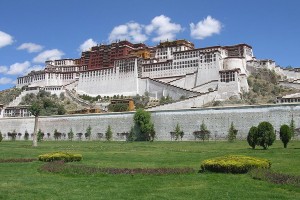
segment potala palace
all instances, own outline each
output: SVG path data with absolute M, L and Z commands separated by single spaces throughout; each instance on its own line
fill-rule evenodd
M 274 61 L 267 59 L 261 60 L 254 58 L 252 47 L 247 44 L 240 44 L 229 46 L 216 46 L 201 48 L 195 48 L 193 43 L 186 40 L 160 42 L 156 47 L 150 47 L 142 43 L 134 44 L 128 41 L 120 41 L 107 45 L 101 44 L 93 47 L 89 50 L 82 53 L 81 57 L 77 59 L 71 59 L 51 60 L 45 62 L 45 69 L 41 71 L 33 71 L 26 75 L 18 78 L 16 87 L 21 88 L 27 85 L 29 89 L 23 93 L 33 92 L 35 88 L 41 88 L 47 91 L 58 94 L 64 92 L 70 95 L 75 96 L 79 94 L 85 94 L 91 96 L 106 96 L 121 95 L 128 96 L 143 95 L 146 91 L 152 99 L 158 99 L 164 96 L 169 96 L 178 101 L 170 104 L 149 108 L 149 110 L 176 109 L 181 109 L 195 107 L 199 107 L 208 102 L 216 100 L 225 100 L 233 96 L 239 98 L 243 92 L 248 92 L 249 88 L 247 78 L 251 71 L 256 68 L 267 68 L 272 70 L 293 81 L 297 81 L 300 76 L 297 70 L 287 70 L 276 66 Z
M 106 96 L 122 95 L 128 97 L 147 94 L 153 100 L 169 96 L 176 101 L 161 105 L 148 106 L 147 110 L 151 111 L 158 140 L 170 140 L 170 133 L 179 122 L 185 133 L 184 140 L 194 140 L 193 131 L 197 130 L 203 121 L 216 137 L 225 138 L 231 123 L 234 122 L 241 138 L 245 138 L 250 127 L 262 121 L 269 121 L 277 131 L 282 124 L 289 124 L 291 119 L 295 119 L 295 127 L 299 127 L 300 116 L 299 93 L 283 96 L 278 103 L 290 103 L 286 104 L 257 105 L 229 107 L 203 108 L 205 104 L 218 100 L 222 101 L 231 97 L 240 98 L 243 93 L 250 89 L 246 78 L 258 68 L 273 70 L 283 78 L 279 85 L 300 88 L 300 69 L 287 69 L 276 66 L 274 61 L 269 59 L 259 60 L 254 57 L 252 47 L 246 44 L 240 44 L 229 46 L 217 46 L 202 48 L 195 48 L 191 42 L 184 40 L 162 42 L 153 48 L 142 44 L 133 44 L 127 41 L 120 41 L 107 45 L 98 45 L 83 53 L 79 59 L 66 59 L 46 61 L 45 69 L 41 71 L 33 71 L 17 80 L 17 87 L 25 89 L 14 100 L 2 109 L 0 104 L 1 115 L 0 124 L 2 133 L 16 132 L 22 134 L 26 131 L 32 133 L 34 129 L 34 117 L 29 117 L 28 107 L 18 105 L 27 93 L 38 93 L 41 89 L 58 95 L 64 93 L 68 98 L 85 103 L 78 94 L 85 94 L 91 96 Z M 39 128 L 46 133 L 53 133 L 55 128 L 65 134 L 72 128 L 75 133 L 83 133 L 89 126 L 93 127 L 92 138 L 96 139 L 98 135 L 104 133 L 107 127 L 111 126 L 114 133 L 113 140 L 124 140 L 121 134 L 131 129 L 134 112 L 124 112 L 122 113 L 102 113 L 40 117 Z

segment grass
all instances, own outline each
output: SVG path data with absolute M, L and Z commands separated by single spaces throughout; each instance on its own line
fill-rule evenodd
M 196 173 L 160 175 L 145 175 L 137 174 L 133 175 L 121 174 L 116 175 L 108 174 L 85 175 L 63 174 L 56 174 L 44 172 L 37 170 L 46 163 L 37 161 L 22 163 L 0 163 L 0 199 L 129 199 L 299 199 L 300 193 L 300 188 L 289 185 L 281 185 L 252 179 L 249 175 L 245 174 L 240 175 L 232 174 L 206 173 Z M 233 143 L 223 142 L 155 142 L 151 143 L 145 142 L 128 143 L 124 142 L 104 142 L 94 141 L 90 142 L 68 141 L 56 141 L 41 142 L 37 148 L 31 148 L 31 141 L 1 141 L 0 146 L 0 159 L 36 158 L 41 154 L 57 151 L 65 151 L 73 153 L 79 153 L 83 155 L 83 160 L 77 163 L 71 163 L 77 165 L 86 165 L 95 167 L 130 168 L 180 168 L 189 167 L 199 171 L 201 161 L 211 158 L 231 154 L 245 155 L 269 159 L 272 163 L 271 169 L 279 173 L 294 175 L 300 175 L 300 141 L 292 141 L 285 150 L 279 140 L 267 150 L 258 149 L 252 150 L 244 140 Z

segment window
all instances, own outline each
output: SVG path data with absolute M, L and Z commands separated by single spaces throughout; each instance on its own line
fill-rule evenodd
M 228 82 L 235 81 L 235 72 L 231 71 L 229 72 L 221 72 L 220 77 L 221 75 L 221 82 Z

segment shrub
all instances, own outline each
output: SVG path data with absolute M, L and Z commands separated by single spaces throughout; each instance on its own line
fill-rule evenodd
M 292 119 L 290 123 L 291 137 L 292 139 L 295 135 L 295 122 L 292 116 Z
M 153 141 L 155 137 L 155 134 L 154 125 L 151 121 L 151 114 L 148 112 L 142 109 L 138 109 L 134 115 L 134 124 L 135 122 L 134 130 L 136 138 L 136 140 L 141 141 Z
M 255 149 L 255 147 L 257 143 L 258 130 L 257 127 L 253 126 L 252 126 L 249 131 L 247 136 L 247 140 L 248 144 L 253 148 L 251 149 Z
M 54 153 L 49 153 L 41 155 L 38 156 L 38 160 L 45 162 L 49 162 L 61 160 L 65 162 L 71 162 L 78 161 L 82 160 L 82 155 L 80 154 L 74 154 L 63 152 L 52 152 Z
M 184 133 L 180 128 L 179 124 L 177 123 L 174 133 L 175 133 L 175 140 L 178 140 L 180 138 L 182 140 Z
M 259 145 L 263 147 L 265 149 L 272 145 L 276 138 L 276 137 L 273 126 L 269 122 L 263 121 L 265 122 L 261 122 L 258 126 L 258 132 L 257 145 Z
M 208 130 L 206 124 L 205 126 L 204 121 L 202 121 L 202 124 L 200 126 L 200 131 L 194 131 L 193 133 L 195 137 L 195 139 L 199 138 L 200 139 L 203 141 L 205 140 L 209 140 L 210 135 L 210 131 Z
M 105 137 L 107 141 L 111 141 L 112 137 L 112 133 L 113 135 L 111 128 L 111 127 L 109 124 L 108 127 L 105 133 Z
M 253 157 L 236 155 L 230 155 L 228 156 L 219 157 L 212 159 L 204 160 L 201 165 L 201 170 L 202 172 L 207 171 L 215 172 L 228 173 L 246 173 L 250 170 L 256 168 L 270 169 L 271 165 L 270 161 L 263 159 Z
M 54 136 L 55 140 L 57 140 L 61 138 L 62 133 L 58 132 L 56 128 L 54 131 Z
M 3 139 L 3 137 L 1 131 L 0 132 L 0 143 Z
M 26 130 L 24 135 L 24 139 L 27 140 L 29 139 L 29 134 L 27 130 Z
M 39 129 L 37 134 L 37 138 L 38 142 L 41 142 L 42 141 L 44 137 L 44 133 L 40 130 L 42 129 Z
M 85 137 L 86 139 L 90 140 L 91 135 L 91 131 L 92 129 L 90 125 L 89 125 L 87 129 L 86 128 Z
M 9 131 L 7 135 L 9 136 L 7 137 L 11 137 L 11 140 L 14 141 L 16 140 L 17 132 L 14 130 L 11 134 Z
M 79 140 L 83 139 L 82 138 L 83 133 L 78 133 L 76 134 Z
M 70 128 L 70 131 L 68 133 L 68 139 L 71 140 L 73 139 L 74 135 L 73 130 L 72 132 L 72 128 Z
M 127 139 L 126 137 L 126 141 L 127 141 L 131 142 L 136 140 L 136 137 L 134 131 L 134 127 L 132 126 L 129 133 Z
M 238 130 L 236 129 L 235 128 L 233 122 L 232 122 L 228 132 L 228 141 L 230 142 L 234 142 L 236 139 L 237 134 Z
M 292 133 L 290 132 L 292 132 L 289 126 L 284 124 L 284 126 L 283 124 L 280 128 L 280 138 L 284 145 L 284 148 L 288 148 L 287 147 L 288 142 L 291 140 Z
M 108 110 L 114 112 L 124 112 L 129 110 L 129 107 L 127 103 L 117 103 L 115 104 L 111 104 L 108 106 Z

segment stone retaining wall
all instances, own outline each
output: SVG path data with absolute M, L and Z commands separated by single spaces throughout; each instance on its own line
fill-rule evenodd
M 178 123 L 185 134 L 182 140 L 194 140 L 193 132 L 199 130 L 200 124 L 204 121 L 211 133 L 212 138 L 225 139 L 231 122 L 233 122 L 238 131 L 238 138 L 245 138 L 251 126 L 256 126 L 262 121 L 268 121 L 273 124 L 274 128 L 278 131 L 282 124 L 289 124 L 293 116 L 297 129 L 300 125 L 300 104 L 288 104 L 284 105 L 273 105 L 255 106 L 233 107 L 222 107 L 191 109 L 177 110 L 151 111 L 152 120 L 154 123 L 157 136 L 157 140 L 171 140 L 170 132 L 173 131 Z M 129 132 L 130 128 L 133 124 L 133 118 L 134 112 L 128 112 L 124 113 L 93 114 L 85 115 L 72 115 L 45 117 L 40 117 L 39 122 L 39 126 L 45 134 L 49 132 L 52 136 L 48 139 L 53 139 L 53 133 L 55 129 L 63 133 L 68 133 L 71 127 L 77 140 L 76 133 L 84 133 L 89 125 L 92 127 L 92 138 L 96 140 L 98 133 L 104 134 L 109 124 L 111 126 L 114 140 L 125 140 L 116 134 L 118 133 Z M 7 136 L 4 138 L 8 140 L 7 133 L 14 130 L 22 135 L 20 139 L 22 139 L 26 130 L 31 134 L 34 127 L 34 118 L 2 118 L 0 121 L 0 130 L 2 134 Z

